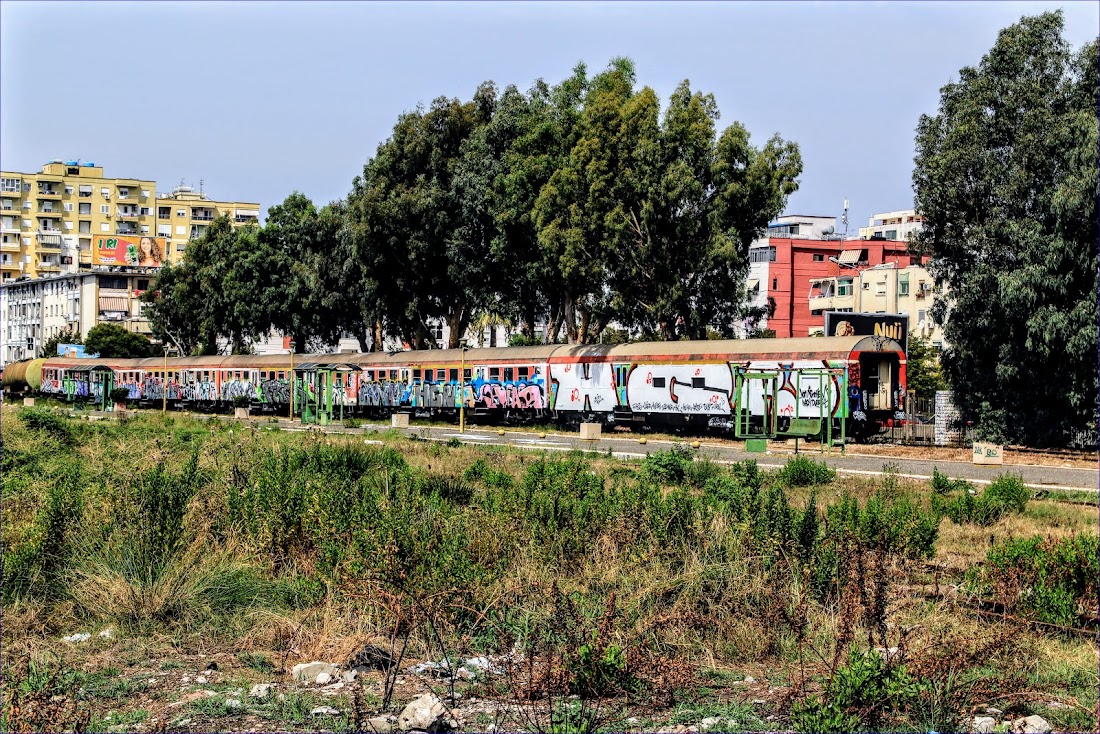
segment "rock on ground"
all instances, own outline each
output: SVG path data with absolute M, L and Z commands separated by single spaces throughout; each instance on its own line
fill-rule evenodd
M 417 730 L 429 732 L 436 732 L 447 731 L 447 709 L 439 698 L 434 693 L 428 693 L 420 696 L 409 703 L 398 717 L 398 728 L 405 731 L 412 730 Z
M 249 692 L 250 697 L 262 699 L 267 698 L 270 694 L 274 684 L 263 683 L 261 684 L 256 684 L 252 686 Z
M 311 716 L 340 716 L 340 711 L 330 706 L 320 706 L 311 710 Z
M 1014 720 L 1010 731 L 1021 734 L 1047 734 L 1052 731 L 1050 724 L 1042 717 L 1037 715 L 1034 715 Z
M 994 718 L 987 716 L 973 717 L 971 729 L 976 734 L 993 734 L 997 722 Z
M 306 663 L 302 663 L 295 665 L 292 671 L 293 678 L 300 681 L 313 682 L 320 674 L 325 673 L 331 676 L 336 674 L 337 670 L 336 666 L 329 663 L 317 661 Z

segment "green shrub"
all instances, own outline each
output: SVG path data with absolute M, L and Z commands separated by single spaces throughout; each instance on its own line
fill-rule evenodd
M 828 484 L 836 478 L 836 472 L 823 462 L 817 462 L 807 456 L 795 456 L 788 460 L 786 464 L 779 472 L 778 479 L 788 487 L 798 487 Z
M 836 732 L 881 731 L 889 715 L 903 713 L 915 706 L 926 685 L 909 675 L 904 666 L 892 666 L 876 651 L 861 653 L 852 648 L 849 653 L 848 663 L 837 670 L 822 696 L 810 696 L 791 707 L 791 720 L 796 732 Z
M 980 494 L 973 494 L 973 489 L 968 489 L 950 501 L 941 500 L 939 494 L 934 497 L 934 508 L 946 515 L 956 524 L 972 523 L 982 526 L 991 526 L 1009 514 L 1023 512 L 1031 495 L 1031 490 L 1024 485 L 1021 477 L 1009 474 L 1002 474 Z
M 73 434 L 68 420 L 50 409 L 31 407 L 21 407 L 18 413 L 20 420 L 31 429 L 44 432 L 66 445 L 73 443 Z
M 649 454 L 643 462 L 643 471 L 659 481 L 667 483 L 679 483 L 684 481 L 687 468 L 694 460 L 694 454 L 689 447 L 679 444 L 666 451 L 662 451 Z
M 124 404 L 129 401 L 130 397 L 129 389 L 120 387 L 119 388 L 115 388 L 110 391 L 111 402 Z
M 972 485 L 967 481 L 963 479 L 952 479 L 943 474 L 938 471 L 938 467 L 934 466 L 931 484 L 933 491 L 939 495 L 945 495 L 957 490 L 967 491 L 966 490 L 972 489 Z
M 707 459 L 701 459 L 687 464 L 685 468 L 685 480 L 688 485 L 697 488 L 703 488 L 713 478 L 720 476 L 724 473 L 723 468 L 719 465 Z
M 1100 574 L 1100 542 L 1095 535 L 1081 534 L 1056 541 L 1040 537 L 1007 540 L 994 546 L 989 552 L 984 567 L 974 567 L 966 574 L 967 588 L 978 594 L 992 594 L 997 600 L 1038 620 L 1064 626 L 1076 626 L 1078 614 L 1095 615 Z
M 239 394 L 232 397 L 232 404 L 234 408 L 247 408 L 251 406 L 251 398 L 249 395 Z

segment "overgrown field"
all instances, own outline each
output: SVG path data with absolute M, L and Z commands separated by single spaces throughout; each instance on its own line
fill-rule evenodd
M 460 728 L 542 731 L 644 730 L 965 731 L 990 708 L 997 723 L 1038 713 L 1059 730 L 1097 730 L 1097 508 L 1037 498 L 1009 473 L 983 490 L 937 476 L 931 484 L 902 480 L 888 464 L 879 478 L 841 478 L 811 459 L 798 456 L 779 472 L 762 472 L 753 461 L 727 467 L 693 459 L 693 451 L 680 447 L 631 464 L 597 454 L 548 454 L 412 440 L 397 433 L 325 436 L 150 414 L 127 421 L 77 421 L 49 409 L 3 408 L 3 730 L 370 730 L 425 690 L 437 692 Z M 293 665 L 315 660 L 361 669 L 355 681 L 323 687 L 290 679 Z M 445 664 L 409 672 L 415 663 L 473 658 L 489 661 L 473 673 Z M 272 683 L 279 696 L 247 696 L 254 683 Z

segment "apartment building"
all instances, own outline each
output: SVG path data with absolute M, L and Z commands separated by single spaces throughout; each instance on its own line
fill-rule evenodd
M 172 260 L 176 262 L 182 255 L 188 242 L 204 235 L 211 223 L 222 216 L 227 216 L 233 227 L 258 224 L 259 218 L 259 204 L 248 202 L 220 202 L 209 199 L 201 191 L 195 192 L 192 188 L 181 184 L 168 194 L 158 195 L 156 199 L 156 236 L 164 239 Z
M 869 218 L 869 225 L 859 229 L 859 238 L 867 240 L 878 239 L 908 241 L 911 235 L 920 230 L 923 225 L 923 217 L 919 215 L 912 209 L 890 212 L 878 213 Z
M 905 241 L 878 239 L 845 239 L 835 234 L 835 218 L 816 216 L 784 215 L 768 226 L 768 236 L 751 243 L 749 253 L 748 300 L 750 306 L 767 309 L 768 316 L 754 326 L 774 331 L 777 337 L 799 337 L 821 332 L 824 326 L 823 309 L 810 309 L 809 304 L 812 284 L 829 278 L 844 280 L 848 274 L 886 264 L 899 268 L 922 264 L 919 257 L 911 254 Z M 746 336 L 749 324 L 742 324 L 741 335 Z
M 0 367 L 7 363 L 41 356 L 43 343 L 68 329 L 83 337 L 93 327 L 101 323 L 116 323 L 130 331 L 147 334 L 151 331 L 148 319 L 144 315 L 140 295 L 151 287 L 156 274 L 142 268 L 120 268 L 108 272 L 96 271 L 43 277 L 31 280 L 7 282 L 0 285 L 0 315 L 2 319 Z
M 895 261 L 861 268 L 849 269 L 828 277 L 811 279 L 808 300 L 810 315 L 823 317 L 824 311 L 840 311 L 862 313 L 907 315 L 909 320 L 909 332 L 927 339 L 937 348 L 943 348 L 943 328 L 931 320 L 931 308 L 936 299 L 945 297 L 945 289 L 937 284 L 925 268 L 919 264 L 901 265 Z M 824 333 L 812 329 L 810 333 Z
M 199 237 L 216 217 L 227 214 L 235 227 L 259 222 L 259 204 L 250 202 L 218 202 L 182 186 L 163 196 L 157 193 L 155 180 L 105 177 L 103 168 L 92 162 L 54 160 L 44 165 L 40 173 L 0 172 L 0 278 L 4 281 L 74 273 L 95 266 L 144 265 L 151 267 L 179 260 L 189 240 Z
M 22 277 L 30 278 L 76 272 L 81 264 L 92 264 L 92 238 L 97 235 L 150 233 L 154 226 L 155 181 L 129 178 L 106 178 L 102 167 L 86 162 L 54 160 L 44 165 L 40 173 L 0 172 L 0 213 L 2 217 L 0 275 L 4 281 Z

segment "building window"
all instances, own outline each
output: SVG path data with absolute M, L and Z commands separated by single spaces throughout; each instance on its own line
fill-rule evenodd
M 63 206 L 64 211 L 71 212 L 73 211 L 73 207 L 72 203 L 67 203 L 67 202 L 63 204 Z
M 178 217 L 186 217 L 186 210 L 182 209 L 178 209 L 176 213 L 177 218 Z
M 876 283 L 876 295 L 886 295 L 887 286 L 885 282 Z
M 110 213 L 110 206 L 108 205 L 101 205 L 100 209 L 100 213 L 105 215 Z
M 778 289 L 778 282 L 777 278 L 773 278 L 772 287 L 773 291 Z
M 101 223 L 100 228 L 101 232 L 108 233 L 110 232 L 110 225 L 107 223 Z
M 926 310 L 918 310 L 918 324 L 923 324 L 926 320 Z
M 91 207 L 90 203 L 84 202 L 80 202 L 78 209 L 78 213 L 81 215 L 91 215 Z
M 110 198 L 110 189 L 105 187 L 104 187 L 102 188 L 101 189 L 101 195 L 106 198 Z
M 756 263 L 763 262 L 776 262 L 776 247 L 767 247 L 765 248 L 755 248 L 750 251 L 750 262 Z
M 851 278 L 842 278 L 837 280 L 837 296 L 851 296 L 853 293 L 853 282 Z
M 897 230 L 885 230 L 885 238 L 889 240 L 897 240 Z
M 21 182 L 19 178 L 11 178 L 5 177 L 0 179 L 0 190 L 7 192 L 13 192 L 17 193 L 21 191 Z
M 903 274 L 899 274 L 898 283 L 898 296 L 909 296 L 909 274 L 905 273 Z
M 149 190 L 142 190 L 141 193 L 142 198 L 148 198 L 150 194 Z
M 91 221 L 79 221 L 79 232 L 87 234 L 91 233 Z
M 823 254 L 819 253 L 815 253 L 812 257 L 813 262 L 823 262 L 825 258 Z
M 161 218 L 165 219 L 170 218 L 171 212 L 170 207 L 158 207 L 158 218 Z
M 141 231 L 143 234 L 147 234 L 151 231 L 149 225 L 141 225 Z
M 139 210 L 139 215 L 142 216 L 149 216 L 152 210 L 148 207 L 141 207 Z

